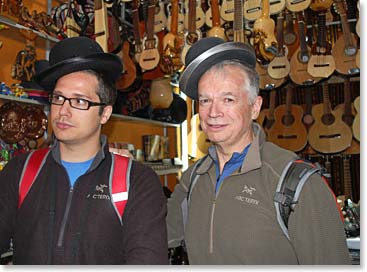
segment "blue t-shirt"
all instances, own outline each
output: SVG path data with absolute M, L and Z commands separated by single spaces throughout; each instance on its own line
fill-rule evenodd
M 219 163 L 217 157 L 213 158 L 216 168 L 216 175 L 217 179 L 216 188 L 216 193 L 224 179 L 241 166 L 247 154 L 249 148 L 251 144 L 248 144 L 241 153 L 235 152 L 233 154 L 231 158 L 224 166 L 222 174 L 220 175 Z
M 72 188 L 74 185 L 76 180 L 87 171 L 90 167 L 94 159 L 95 158 L 90 159 L 90 160 L 82 162 L 70 162 L 62 161 L 62 164 L 65 168 L 68 174 L 71 186 Z

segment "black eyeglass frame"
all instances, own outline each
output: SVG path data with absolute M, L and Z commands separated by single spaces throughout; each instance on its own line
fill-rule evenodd
M 105 103 L 101 103 L 93 102 L 83 98 L 75 98 L 77 97 L 72 98 L 68 98 L 62 95 L 53 93 L 49 95 L 49 100 L 50 104 L 61 106 L 67 101 L 69 102 L 70 107 L 80 110 L 88 110 L 91 108 L 89 107 L 98 106 L 104 106 L 108 105 Z M 72 105 L 72 100 L 81 100 L 87 103 L 87 108 L 79 108 Z M 52 101 L 55 96 L 60 97 L 61 97 L 64 99 L 62 103 L 59 104 Z

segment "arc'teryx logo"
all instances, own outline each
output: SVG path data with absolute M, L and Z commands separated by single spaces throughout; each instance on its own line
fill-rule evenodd
M 241 201 L 241 202 L 245 202 L 249 204 L 257 205 L 259 204 L 259 200 L 252 198 L 253 194 L 255 194 L 256 190 L 257 189 L 251 186 L 245 185 L 244 186 L 241 192 L 243 194 L 235 196 L 235 199 Z M 249 197 L 250 196 L 252 197 Z
M 108 192 L 108 186 L 105 184 L 99 184 L 101 185 L 96 185 L 95 190 L 96 191 L 92 194 L 90 194 L 86 197 L 89 198 L 100 200 L 110 200 L 110 196 Z

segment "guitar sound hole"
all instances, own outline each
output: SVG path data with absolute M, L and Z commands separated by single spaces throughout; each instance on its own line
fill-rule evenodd
M 293 124 L 295 120 L 293 115 L 289 114 L 285 115 L 282 118 L 282 122 L 285 126 L 289 126 Z
M 335 118 L 331 113 L 329 114 L 324 114 L 321 119 L 322 123 L 326 125 L 330 125 L 334 123 L 335 119 Z

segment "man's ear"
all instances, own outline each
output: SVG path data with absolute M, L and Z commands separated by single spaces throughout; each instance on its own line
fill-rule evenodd
M 261 96 L 257 96 L 252 106 L 252 119 L 255 120 L 258 118 L 261 108 L 263 99 L 262 98 Z
M 109 119 L 112 113 L 113 109 L 114 108 L 110 105 L 106 106 L 105 106 L 101 115 L 101 119 L 100 122 L 102 125 L 106 123 Z

